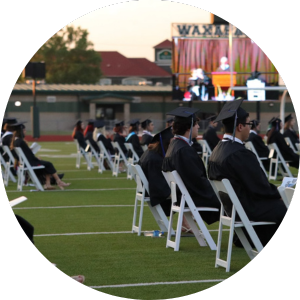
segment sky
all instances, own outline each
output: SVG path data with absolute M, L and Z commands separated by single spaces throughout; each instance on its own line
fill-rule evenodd
M 143 57 L 154 62 L 154 51 L 153 47 L 167 39 L 172 40 L 171 23 L 210 23 L 210 13 L 194 6 L 166 1 L 154 0 L 143 0 L 141 1 L 134 1 L 112 5 L 97 10 L 87 14 L 73 21 L 69 25 L 79 26 L 85 29 L 90 33 L 89 38 L 94 44 L 94 49 L 98 51 L 117 51 L 128 57 Z

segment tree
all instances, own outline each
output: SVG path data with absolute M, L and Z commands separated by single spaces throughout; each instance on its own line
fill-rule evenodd
M 31 60 L 33 62 L 44 61 L 46 65 L 46 83 L 57 83 L 74 84 L 78 83 L 85 84 L 95 84 L 102 76 L 100 68 L 101 59 L 100 54 L 94 50 L 92 42 L 88 41 L 88 31 L 79 27 L 75 28 L 72 26 L 68 26 L 59 31 L 48 40 L 36 53 Z

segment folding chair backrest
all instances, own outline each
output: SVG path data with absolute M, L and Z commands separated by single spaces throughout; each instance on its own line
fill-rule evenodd
M 246 229 L 256 248 L 259 252 L 263 249 L 263 247 L 252 226 L 234 190 L 233 189 L 231 184 L 228 179 L 222 179 L 222 181 L 217 181 L 213 180 L 210 181 L 215 193 L 219 199 L 220 203 L 222 203 L 222 201 L 220 197 L 220 192 L 227 194 L 233 206 L 232 209 L 232 218 L 235 218 L 235 212 L 237 213 L 243 225 Z
M 143 188 L 149 195 L 149 184 L 147 179 L 140 165 L 137 165 L 131 164 L 131 168 L 133 175 L 134 173 L 134 178 L 137 184 L 137 187 L 138 191 L 142 192 Z
M 15 159 L 11 151 L 10 152 L 10 148 L 6 145 L 3 145 L 2 147 L 5 153 L 7 153 L 9 158 L 10 162 L 14 162 Z
M 294 192 L 294 188 L 289 187 L 279 186 L 278 189 L 279 192 L 281 197 L 287 208 L 288 208 L 291 202 Z
M 267 177 L 268 177 L 267 173 L 261 161 L 261 159 L 258 155 L 256 150 L 252 142 L 250 141 L 249 141 L 245 143 L 245 148 L 251 151 L 256 155 L 258 162 L 259 162 L 262 169 Z
M 127 166 L 128 161 L 127 163 L 127 160 L 126 155 L 124 153 L 118 142 L 116 141 L 117 142 L 112 142 L 113 147 L 117 149 L 119 154 L 120 154 L 120 157 L 124 162 Z
M 22 174 L 20 174 L 21 172 L 19 172 L 18 177 L 18 189 L 21 190 L 22 190 L 23 180 L 23 172 L 26 170 L 29 174 L 30 177 L 32 181 L 35 185 L 38 190 L 44 191 L 44 190 L 41 184 L 34 171 L 34 170 L 38 169 L 42 169 L 45 167 L 43 166 L 31 166 L 21 148 L 19 147 L 15 147 L 14 149 L 19 158 L 20 168 L 22 171 Z
M 135 151 L 132 144 L 130 143 L 124 143 L 125 146 L 128 151 L 131 151 L 132 155 L 133 161 L 134 164 L 139 161 L 139 157 Z
M 209 145 L 208 145 L 207 141 L 203 139 L 204 140 L 198 140 L 199 143 L 202 147 L 202 159 L 206 168 L 207 168 L 208 162 L 208 160 L 212 152 Z
M 297 151 L 294 146 L 289 137 L 286 137 L 284 138 L 288 146 L 296 153 L 297 153 Z
M 112 171 L 113 171 L 113 167 L 112 156 L 109 154 L 102 141 L 100 141 L 102 140 L 98 141 L 98 143 L 100 150 L 100 157 L 104 157 L 102 158 L 105 159 L 109 166 Z
M 141 145 L 142 148 L 144 152 L 148 149 L 148 145 Z
M 269 144 L 268 146 L 270 150 L 270 154 L 271 156 L 273 151 L 273 156 L 271 159 L 269 175 L 269 180 L 272 179 L 276 180 L 277 174 L 277 167 L 275 171 L 275 176 L 271 176 L 272 172 L 272 163 L 275 162 L 276 162 L 276 166 L 279 165 L 280 169 L 283 174 L 282 175 L 289 177 L 293 177 L 293 176 L 288 166 L 287 167 L 287 163 L 283 157 L 276 143 L 271 143 L 273 144 Z M 276 156 L 276 158 L 273 157 Z

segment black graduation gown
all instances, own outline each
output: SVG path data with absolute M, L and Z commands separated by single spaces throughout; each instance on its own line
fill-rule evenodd
M 144 152 L 142 148 L 138 137 L 136 133 L 135 133 L 131 135 L 127 141 L 126 139 L 126 143 L 131 143 L 133 147 L 133 148 L 139 157 L 141 157 Z M 131 157 L 131 153 L 129 153 L 129 157 Z
M 93 132 L 89 132 L 91 131 L 87 132 L 84 139 L 86 140 L 84 141 L 88 140 L 91 144 L 93 148 L 94 148 L 97 153 L 100 153 L 100 149 L 98 145 L 93 138 Z
M 17 138 L 14 142 L 14 147 L 20 147 L 23 151 L 24 154 L 28 161 L 31 166 L 38 166 L 42 165 L 46 167 L 45 168 L 40 170 L 36 170 L 36 173 L 39 174 L 41 173 L 52 174 L 56 173 L 56 170 L 51 162 L 40 160 L 34 155 L 32 151 L 24 140 L 20 138 Z
M 7 135 L 6 134 L 3 138 L 2 136 L 2 145 L 4 146 L 8 146 L 10 148 L 11 143 L 13 135 L 12 133 Z M 3 157 L 6 162 L 10 159 L 9 158 L 8 154 L 4 154 Z M 15 151 L 13 150 L 11 150 L 11 151 L 15 158 L 16 156 Z
M 165 157 L 163 161 L 162 169 L 166 172 L 176 170 L 181 177 L 192 199 L 196 206 L 211 207 L 220 208 L 220 204 L 207 178 L 206 170 L 202 160 L 194 149 L 190 146 L 184 140 L 175 138 L 171 141 Z M 201 212 L 202 219 L 209 224 L 213 223 L 219 220 L 219 212 Z M 178 202 L 180 202 L 180 193 L 178 193 Z
M 294 152 L 287 144 L 285 140 L 283 135 L 278 131 L 273 131 L 273 132 L 269 138 L 268 140 L 268 144 L 276 143 L 283 157 L 286 161 L 290 161 L 289 164 L 289 165 L 298 169 L 299 167 L 299 155 Z
M 148 146 L 151 142 L 153 138 L 153 136 L 148 134 L 143 134 L 141 140 L 140 144 L 142 145 L 146 145 Z
M 75 135 L 74 136 L 74 140 L 75 138 L 78 142 L 81 148 L 82 147 L 84 149 L 86 149 L 87 144 L 86 144 L 83 133 L 79 131 L 76 131 Z
M 213 127 L 209 125 L 207 129 L 206 130 L 203 135 L 203 139 L 206 140 L 211 150 L 213 150 L 216 146 L 220 140 L 214 127 Z
M 198 154 L 202 153 L 203 150 L 202 147 L 198 142 L 196 138 L 193 138 L 192 141 L 193 142 L 192 146 L 196 151 Z
M 117 143 L 121 146 L 120 147 L 125 155 L 127 154 L 127 149 L 124 144 L 125 142 L 125 137 L 119 134 L 120 133 L 115 133 L 114 138 L 114 142 L 119 142 Z
M 269 150 L 268 146 L 264 143 L 262 137 L 259 135 L 252 132 L 249 135 L 248 141 L 251 141 L 259 157 L 268 157 L 269 155 Z
M 170 196 L 171 192 L 170 188 L 164 177 L 162 173 L 162 169 L 163 157 L 159 155 L 156 151 L 146 150 L 141 157 L 138 163 L 141 167 L 149 183 L 150 201 L 151 205 L 154 206 L 160 204 L 168 217 L 170 215 L 171 205 L 171 199 L 166 199 Z
M 297 143 L 299 143 L 299 138 L 294 130 L 288 129 L 284 131 L 283 136 L 285 137 L 289 137 L 295 149 L 297 149 L 296 144 Z
M 275 185 L 271 184 L 260 167 L 259 163 L 255 154 L 249 150 L 246 149 L 244 145 L 237 142 L 227 141 L 219 143 L 210 156 L 208 168 L 208 175 L 210 180 L 221 180 L 225 178 L 229 180 L 238 197 L 240 202 L 244 209 L 249 219 L 253 221 L 265 221 L 276 222 L 276 225 L 264 226 L 259 226 L 255 229 L 263 245 L 269 241 L 279 226 L 286 212 L 286 208 Z M 224 202 L 225 211 L 230 215 L 232 209 Z M 225 201 L 227 199 L 221 198 Z
M 110 155 L 114 155 L 115 153 L 115 151 L 111 143 L 111 140 L 107 138 L 102 134 L 100 134 L 97 139 L 97 143 L 98 141 L 102 141 L 102 142 L 107 151 L 109 151 Z

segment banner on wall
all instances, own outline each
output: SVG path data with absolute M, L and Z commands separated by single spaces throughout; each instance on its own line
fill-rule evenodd
M 228 38 L 229 34 L 229 25 L 209 24 L 196 24 L 172 23 L 172 36 L 175 37 L 208 38 Z M 232 27 L 233 38 L 247 37 L 241 30 L 234 26 Z

